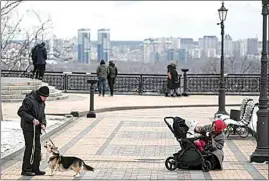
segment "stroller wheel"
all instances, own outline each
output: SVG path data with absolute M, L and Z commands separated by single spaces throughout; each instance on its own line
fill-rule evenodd
M 165 166 L 169 171 L 173 171 L 177 169 L 177 162 L 174 157 L 168 157 L 165 162 Z
M 208 172 L 210 169 L 211 171 L 212 166 L 210 162 L 211 161 L 205 160 L 202 164 L 202 169 L 203 171 Z

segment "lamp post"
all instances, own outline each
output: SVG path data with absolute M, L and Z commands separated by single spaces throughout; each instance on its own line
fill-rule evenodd
M 222 2 L 222 5 L 220 9 L 218 9 L 218 10 L 220 21 L 221 22 L 216 25 L 221 25 L 221 53 L 220 70 L 220 75 L 219 92 L 219 100 L 218 104 L 219 108 L 216 114 L 215 115 L 219 114 L 223 114 L 228 115 L 225 109 L 225 85 L 224 68 L 224 22 L 226 19 L 227 13 L 228 11 L 229 10 L 224 7 L 224 2 Z
M 267 94 L 268 86 L 268 82 L 267 71 L 268 67 L 267 62 L 268 62 L 267 57 L 267 17 L 269 13 L 268 4 L 269 4 L 269 0 L 262 0 L 262 6 L 263 26 L 262 47 L 261 68 L 260 88 L 259 105 L 259 109 L 257 112 L 258 121 L 257 122 L 257 145 L 255 150 L 250 157 L 250 162 L 255 162 L 262 163 L 266 161 L 268 162 L 269 160 L 269 145 L 268 140 L 269 142 L 268 133 L 268 104 L 267 106 L 268 101 Z

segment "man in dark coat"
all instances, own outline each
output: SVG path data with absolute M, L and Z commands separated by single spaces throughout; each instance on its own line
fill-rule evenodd
M 34 66 L 32 78 L 34 78 L 35 76 L 36 80 L 38 78 L 38 74 L 36 64 L 37 60 L 35 55 L 38 44 L 34 46 L 31 51 L 31 58 L 33 62 L 33 66 Z M 36 76 L 35 75 L 36 73 Z
M 110 96 L 113 96 L 114 88 L 115 80 L 118 74 L 118 72 L 117 67 L 116 67 L 114 62 L 113 61 L 109 61 L 108 72 L 109 72 L 108 75 L 107 79 L 108 77 L 108 82 L 110 90 Z
M 45 72 L 45 69 L 47 57 L 47 51 L 45 47 L 45 43 L 43 42 L 37 46 L 35 54 L 36 58 L 36 63 L 38 74 L 38 79 L 42 80 Z
M 21 175 L 28 176 L 40 175 L 44 175 L 46 173 L 39 170 L 41 158 L 41 144 L 40 140 L 41 130 L 45 130 L 47 125 L 46 121 L 45 110 L 45 101 L 49 94 L 49 89 L 47 86 L 43 86 L 27 95 L 26 96 L 22 104 L 17 113 L 21 118 L 21 129 L 22 127 L 25 143 L 25 150 L 23 158 L 22 170 Z

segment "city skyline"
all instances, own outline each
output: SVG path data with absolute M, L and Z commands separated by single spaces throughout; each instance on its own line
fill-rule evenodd
M 38 11 L 44 20 L 50 14 L 53 22 L 53 28 L 52 32 L 59 38 L 70 38 L 77 35 L 77 30 L 81 28 L 89 28 L 93 32 L 97 32 L 98 29 L 107 28 L 111 31 L 111 40 L 143 40 L 147 38 L 164 37 L 179 37 L 186 38 L 190 37 L 196 40 L 205 35 L 214 35 L 220 38 L 220 27 L 216 25 L 219 21 L 217 9 L 221 7 L 221 1 L 205 1 L 201 2 L 189 1 L 158 2 L 150 1 L 152 2 L 141 1 L 137 2 L 131 1 L 115 2 L 111 1 L 107 2 L 85 1 L 74 2 L 70 1 L 61 2 L 59 1 L 55 2 L 51 1 L 44 2 L 40 1 L 25 1 L 18 9 L 18 13 L 23 14 L 26 10 L 33 9 Z M 261 2 L 257 1 L 249 1 L 245 2 L 233 1 L 228 1 L 224 3 L 228 11 L 227 19 L 225 22 L 225 33 L 230 34 L 233 40 L 244 39 L 250 37 L 257 37 L 261 41 L 261 25 L 262 21 L 261 14 Z M 32 24 L 35 17 L 29 14 L 24 18 L 23 26 L 26 27 Z M 92 33 L 91 40 L 97 40 L 97 33 Z M 61 13 L 58 12 L 61 8 Z

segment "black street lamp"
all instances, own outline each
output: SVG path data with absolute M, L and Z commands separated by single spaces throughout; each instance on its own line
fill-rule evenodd
M 257 124 L 257 145 L 255 150 L 250 157 L 250 162 L 253 162 L 262 163 L 266 161 L 268 162 L 269 160 L 269 142 L 268 125 L 269 127 L 268 120 L 268 104 L 267 106 L 268 100 L 267 96 L 268 86 L 268 82 L 267 71 L 268 67 L 267 62 L 268 62 L 267 55 L 267 17 L 269 14 L 268 3 L 269 5 L 269 0 L 262 0 L 262 6 L 263 26 L 262 47 L 261 68 L 260 87 L 259 108 L 257 115 L 258 119 Z
M 219 100 L 218 104 L 219 108 L 216 114 L 215 115 L 219 114 L 223 114 L 228 115 L 225 109 L 225 85 L 224 68 L 224 22 L 226 19 L 227 13 L 228 11 L 229 10 L 224 7 L 224 2 L 222 2 L 222 5 L 220 9 L 218 9 L 219 16 L 220 20 L 220 24 L 219 22 L 218 25 L 221 25 L 221 53 L 220 70 L 220 75 L 219 92 Z

